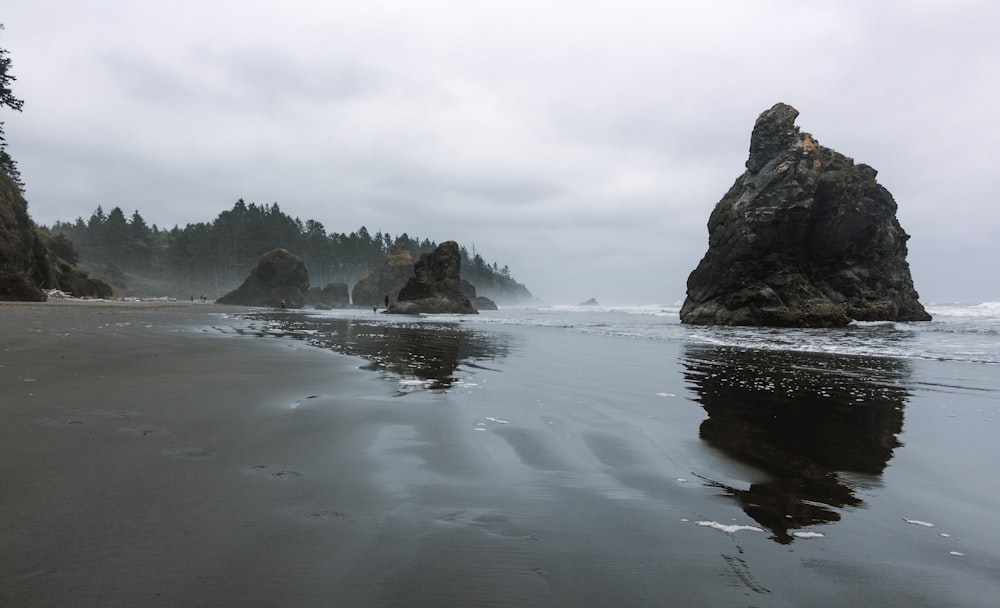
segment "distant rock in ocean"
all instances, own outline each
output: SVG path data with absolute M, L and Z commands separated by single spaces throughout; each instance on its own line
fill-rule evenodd
M 599 306 L 599 305 L 598 301 L 594 298 L 592 298 L 588 300 L 580 303 L 580 306 Z
M 318 309 L 346 308 L 350 307 L 350 300 L 349 289 L 346 283 L 340 282 L 326 284 L 324 288 L 312 287 L 306 293 L 306 299 L 305 304 L 313 306 Z
M 251 306 L 276 307 L 284 305 L 290 308 L 300 308 L 304 305 L 309 287 L 308 271 L 300 258 L 284 249 L 275 249 L 261 256 L 257 266 L 241 286 L 217 300 L 218 303 Z
M 458 244 L 452 240 L 439 245 L 434 251 L 423 254 L 413 268 L 414 274 L 399 291 L 397 301 L 390 306 L 387 312 L 397 314 L 439 313 L 474 314 L 478 312 L 464 293 L 460 273 L 461 256 Z
M 876 181 L 876 170 L 827 148 L 794 125 L 798 110 L 780 102 L 759 116 L 753 130 L 746 170 L 717 204 L 708 220 L 709 249 L 687 281 L 687 296 L 679 314 L 682 322 L 692 324 L 823 327 L 844 325 L 852 321 L 925 321 L 931 318 L 918 300 L 906 258 L 908 237 L 896 218 L 897 205 L 889 192 Z
M 352 291 L 352 301 L 355 306 L 366 307 L 383 306 L 387 295 L 393 301 L 399 291 L 414 274 L 414 264 L 411 254 L 405 245 L 397 245 L 388 252 L 386 263 L 372 271 L 357 282 Z

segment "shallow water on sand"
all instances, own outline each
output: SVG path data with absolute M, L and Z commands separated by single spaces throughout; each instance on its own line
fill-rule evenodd
M 238 334 L 292 339 L 350 355 L 391 383 L 397 410 L 368 447 L 367 457 L 380 464 L 376 482 L 394 499 L 392 511 L 380 513 L 386 541 L 401 544 L 401 555 L 374 585 L 381 601 L 411 605 L 534 605 L 841 606 L 849 604 L 892 606 L 988 606 L 1000 596 L 1000 528 L 994 524 L 1000 493 L 995 463 L 1000 461 L 1000 349 L 992 320 L 972 321 L 960 314 L 935 326 L 867 325 L 831 332 L 792 330 L 701 330 L 679 325 L 666 311 L 580 310 L 537 311 L 533 309 L 468 318 L 400 318 L 359 312 L 258 312 L 231 319 Z

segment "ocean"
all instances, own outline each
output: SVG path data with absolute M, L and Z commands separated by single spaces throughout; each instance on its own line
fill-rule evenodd
M 511 306 L 473 316 L 390 316 L 366 310 L 255 311 L 228 317 L 217 326 L 224 333 L 281 340 L 292 348 L 325 348 L 344 356 L 369 378 L 372 404 L 390 420 L 365 453 L 384 471 L 375 482 L 394 499 L 379 521 L 422 522 L 424 533 L 402 541 L 404 554 L 378 592 L 386 604 L 445 605 L 459 601 L 480 605 L 885 606 L 994 606 L 1000 596 L 1000 474 L 1000 303 L 928 305 L 934 320 L 926 323 L 859 323 L 835 329 L 786 329 L 682 326 L 676 306 Z

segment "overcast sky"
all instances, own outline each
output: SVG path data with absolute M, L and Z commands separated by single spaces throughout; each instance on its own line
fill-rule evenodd
M 603 304 L 674 304 L 684 299 L 686 279 L 708 248 L 706 222 L 713 207 L 743 170 L 755 117 L 780 100 L 801 111 L 797 124 L 823 144 L 874 168 L 899 205 L 898 220 L 911 236 L 909 262 L 923 302 L 1000 300 L 997 152 L 1000 148 L 1000 2 L 955 0 L 841 1 L 497 0 L 236 1 L 6 0 L 0 15 L 0 46 L 9 50 L 23 113 L 2 111 L 10 153 L 19 163 L 32 217 L 41 225 L 89 217 L 98 205 L 139 213 L 162 228 L 212 220 L 237 200 L 278 205 L 292 217 L 320 220 L 329 232 L 377 231 L 459 242 L 503 266 L 545 303 L 575 303 L 594 297 Z

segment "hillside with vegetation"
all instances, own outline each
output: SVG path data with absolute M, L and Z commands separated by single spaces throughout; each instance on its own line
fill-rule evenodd
M 351 286 L 372 270 L 384 264 L 391 248 L 403 244 L 415 259 L 438 246 L 435 242 L 403 234 L 395 236 L 379 231 L 373 235 L 364 227 L 350 233 L 328 232 L 319 221 L 293 218 L 282 212 L 278 204 L 260 205 L 240 199 L 228 210 L 222 212 L 212 221 L 164 230 L 147 223 L 137 210 L 128 218 L 118 206 L 106 213 L 100 206 L 86 221 L 81 217 L 72 222 L 57 222 L 46 230 L 64 259 L 77 259 L 82 267 L 111 284 L 124 295 L 144 297 L 165 296 L 181 298 L 206 296 L 214 299 L 237 287 L 248 275 L 263 254 L 277 248 L 284 248 L 300 257 L 308 269 L 311 285 L 320 287 L 340 282 Z M 478 253 L 462 246 L 461 276 L 477 288 L 477 293 L 500 303 L 514 303 L 531 299 L 529 290 L 513 278 L 508 267 L 488 262 Z

